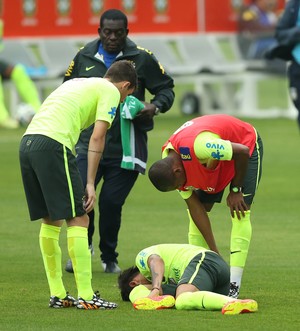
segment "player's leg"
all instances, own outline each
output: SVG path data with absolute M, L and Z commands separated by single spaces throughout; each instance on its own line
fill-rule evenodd
M 186 268 L 178 283 L 178 286 L 176 292 L 176 309 L 196 309 L 221 310 L 224 304 L 228 302 L 228 297 L 224 295 L 228 293 L 229 288 L 230 272 L 229 267 L 225 261 L 217 254 L 210 251 L 204 251 L 192 259 Z M 212 293 L 217 291 L 220 293 Z
M 290 96 L 298 112 L 297 120 L 299 129 L 300 129 L 300 65 L 296 62 L 294 60 L 288 68 L 289 87 L 290 91 Z
M 2 83 L 2 79 L 5 78 L 5 75 L 9 66 L 8 64 L 2 61 L 0 61 L 0 127 L 11 129 L 17 128 L 19 125 L 17 121 L 11 118 L 7 108 L 5 104 L 5 100 L 4 96 Z
M 227 263 L 218 255 L 212 252 L 203 252 L 192 259 L 182 276 L 177 286 L 175 308 L 181 310 L 222 310 L 230 302 L 236 301 L 236 300 L 227 296 L 229 285 L 230 273 Z M 238 314 L 242 312 L 251 312 L 255 311 L 255 304 L 257 309 L 257 303 L 252 300 L 247 300 L 247 302 L 233 304 L 222 313 L 229 311 L 233 314 Z
M 255 150 L 249 160 L 248 168 L 243 187 L 243 193 L 245 202 L 249 206 L 249 210 L 245 214 L 240 220 L 235 216 L 232 220 L 231 240 L 230 247 L 231 253 L 230 257 L 231 277 L 231 283 L 229 295 L 232 297 L 237 298 L 239 294 L 244 268 L 246 262 L 252 235 L 251 215 L 250 208 L 261 177 L 262 169 L 263 146 L 260 137 L 258 136 Z
M 47 278 L 50 290 L 50 298 L 49 307 L 56 308 L 63 308 L 75 306 L 77 303 L 73 297 L 69 295 L 64 286 L 62 278 L 62 272 L 61 263 L 62 255 L 61 250 L 59 244 L 59 239 L 62 221 L 52 222 L 47 218 L 42 221 L 39 237 L 40 248 L 43 260 Z
M 87 177 L 87 154 L 82 153 L 78 153 L 76 157 L 76 161 L 77 165 L 81 178 L 83 186 L 84 187 L 86 187 Z M 92 241 L 92 240 L 94 232 L 94 210 L 93 210 L 87 215 L 89 216 L 88 235 L 88 247 L 89 247 L 91 254 L 93 250 Z M 74 272 L 73 268 L 72 261 L 71 259 L 68 259 L 65 268 L 66 271 L 72 273 Z M 96 182 L 95 184 L 99 182 L 100 178 L 98 181 L 96 178 Z
M 222 310 L 223 306 L 227 303 L 234 300 L 234 299 L 227 296 L 216 293 L 209 291 L 205 291 L 199 290 L 192 285 L 186 285 L 181 285 L 182 289 L 181 290 L 181 294 L 177 296 L 175 304 L 176 309 L 181 310 Z
M 111 164 L 102 162 L 101 167 L 104 169 L 103 174 L 103 184 L 100 193 L 99 202 L 99 227 L 100 243 L 99 247 L 101 252 L 101 260 L 102 260 L 105 272 L 112 273 L 118 273 L 121 271 L 117 263 L 118 254 L 116 251 L 118 240 L 118 234 L 120 229 L 122 208 L 138 176 L 138 172 L 121 169 L 119 163 L 115 162 Z
M 74 274 L 78 292 L 78 297 L 77 308 L 82 309 L 108 309 L 117 308 L 116 304 L 101 299 L 99 293 L 93 291 L 91 281 L 92 277 L 91 256 L 88 246 L 88 228 L 89 220 L 84 208 L 85 192 L 78 170 L 76 160 L 71 151 L 62 145 L 61 151 L 57 150 L 56 157 L 61 164 L 56 167 L 56 176 L 62 178 L 60 183 L 58 178 L 56 181 L 51 178 L 52 182 L 49 186 L 55 186 L 57 191 L 55 199 L 56 204 L 53 203 L 49 209 L 50 218 L 55 220 L 58 215 L 67 220 L 67 238 L 68 252 L 71 259 L 74 270 Z
M 256 301 L 251 299 L 240 300 L 216 293 L 211 292 L 207 291 L 194 291 L 194 292 L 187 288 L 185 291 L 176 298 L 175 307 L 179 310 L 217 310 L 222 311 L 223 314 L 232 315 L 254 312 L 258 310 L 258 306 Z
M 31 79 L 26 72 L 25 68 L 21 65 L 19 64 L 15 66 L 14 66 L 12 71 L 11 74 L 11 79 L 14 83 L 19 94 L 22 100 L 27 104 L 28 104 L 32 107 L 34 111 L 38 110 L 41 104 L 41 103 L 37 89 L 34 83 Z
M 94 292 L 91 285 L 92 276 L 91 255 L 88 246 L 88 238 L 87 229 L 89 220 L 87 214 L 76 217 L 67 221 L 68 228 L 67 229 L 67 239 L 69 256 L 71 258 L 74 271 L 75 279 L 78 291 L 78 301 L 76 304 L 78 309 L 113 309 L 117 307 L 115 303 L 107 301 L 101 298 L 99 292 Z

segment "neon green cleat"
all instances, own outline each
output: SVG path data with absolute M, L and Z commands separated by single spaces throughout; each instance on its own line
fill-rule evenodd
M 222 314 L 227 315 L 234 315 L 239 314 L 256 312 L 258 309 L 258 305 L 256 301 L 250 299 L 240 300 L 236 300 L 232 301 L 225 304 L 222 309 Z
M 135 309 L 140 310 L 157 310 L 171 308 L 175 305 L 175 299 L 173 296 L 169 295 L 161 295 L 163 296 L 158 296 L 152 299 L 148 297 L 140 298 L 134 301 L 133 305 Z

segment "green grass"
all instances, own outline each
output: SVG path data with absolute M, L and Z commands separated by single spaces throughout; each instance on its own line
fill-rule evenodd
M 119 308 L 114 311 L 79 311 L 75 309 L 55 310 L 47 308 L 49 293 L 38 244 L 39 221 L 30 223 L 21 182 L 18 161 L 18 146 L 23 130 L 10 131 L 0 130 L 0 148 L 1 152 L 0 175 L 1 220 L 0 225 L 1 250 L 0 295 L 0 330 L 70 330 L 74 329 L 89 330 L 145 330 L 295 330 L 300 329 L 298 310 L 300 273 L 299 244 L 300 225 L 299 220 L 299 204 L 300 196 L 299 179 L 300 159 L 297 153 L 299 149 L 299 132 L 295 120 L 281 119 L 251 120 L 263 137 L 265 154 L 263 178 L 252 210 L 253 236 L 241 291 L 241 298 L 251 297 L 259 302 L 259 313 L 240 316 L 223 316 L 220 312 L 182 311 L 170 310 L 149 312 L 135 311 L 130 304 L 121 302 L 116 283 L 116 276 L 103 273 L 99 261 L 98 250 L 93 258 L 93 287 L 100 290 L 102 297 L 119 303 Z M 146 176 L 140 176 L 123 210 L 123 217 L 118 246 L 120 267 L 124 268 L 133 264 L 135 255 L 141 248 L 157 243 L 168 242 L 186 242 L 188 225 L 184 202 L 176 192 L 160 193 L 152 187 Z M 156 120 L 155 130 L 149 133 L 149 165 L 160 157 L 160 147 L 172 132 L 187 119 L 179 115 L 177 110 L 168 114 L 159 116 Z M 222 255 L 228 261 L 230 226 L 230 219 L 228 210 L 224 203 L 215 207 L 212 213 L 212 223 L 218 245 Z M 64 280 L 67 288 L 72 294 L 77 295 L 73 275 L 63 272 Z M 66 232 L 64 227 L 61 238 L 64 265 L 67 259 L 66 246 Z M 95 245 L 98 245 L 98 236 L 94 235 Z

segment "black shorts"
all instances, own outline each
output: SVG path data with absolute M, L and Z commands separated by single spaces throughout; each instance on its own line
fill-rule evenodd
M 230 281 L 230 270 L 228 264 L 223 260 L 221 256 L 213 252 L 208 251 L 199 254 L 192 259 L 186 268 L 179 282 L 178 281 L 178 286 L 182 284 L 191 284 L 195 286 L 198 290 L 205 291 L 209 291 L 225 295 L 228 295 L 229 291 Z
M 42 218 L 48 217 L 53 221 L 73 218 L 77 216 L 81 216 L 85 214 L 83 204 L 85 197 L 85 193 L 81 178 L 77 167 L 75 157 L 69 149 L 51 138 L 41 135 L 25 135 L 21 141 L 19 155 L 22 178 L 31 220 L 36 220 Z
M 243 190 L 244 200 L 247 205 L 251 205 L 252 203 L 261 178 L 262 170 L 263 148 L 262 140 L 257 133 L 257 138 L 256 145 L 252 154 L 249 160 L 247 172 L 244 181 L 243 186 Z M 199 198 L 202 203 L 221 203 L 224 191 L 224 190 L 215 194 L 209 194 L 201 190 L 195 191 Z

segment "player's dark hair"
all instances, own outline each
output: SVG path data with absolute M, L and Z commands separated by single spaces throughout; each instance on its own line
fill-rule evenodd
M 118 278 L 118 284 L 121 294 L 122 300 L 125 301 L 129 301 L 129 295 L 133 288 L 129 284 L 133 279 L 139 272 L 139 269 L 135 266 L 134 266 L 127 269 L 122 272 L 121 273 Z
M 175 189 L 175 178 L 172 169 L 173 160 L 172 159 L 167 157 L 161 160 L 157 161 L 150 167 L 148 172 L 148 176 L 153 185 L 160 191 L 165 192 L 170 191 Z
M 108 68 L 108 69 L 104 76 L 104 78 L 109 78 L 109 79 L 112 83 L 116 83 L 124 81 L 126 81 L 130 82 L 130 84 L 129 88 L 133 88 L 136 89 L 138 83 L 137 74 L 133 64 L 129 61 L 127 60 L 120 60 L 115 62 Z
M 124 26 L 127 30 L 128 24 L 128 20 L 126 15 L 121 11 L 117 9 L 109 9 L 102 14 L 100 20 L 100 28 L 104 27 L 103 26 L 103 23 L 105 19 L 110 20 L 121 20 L 124 22 Z

